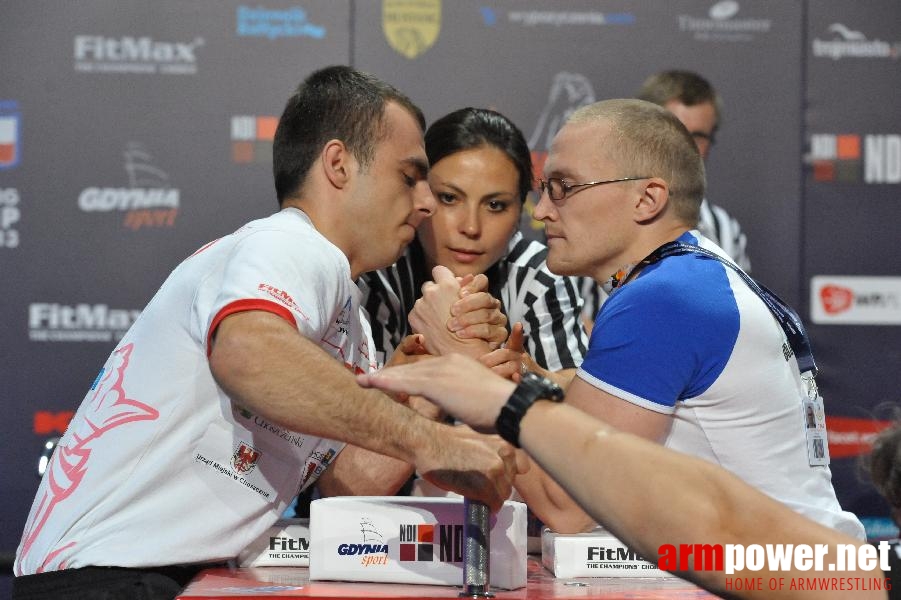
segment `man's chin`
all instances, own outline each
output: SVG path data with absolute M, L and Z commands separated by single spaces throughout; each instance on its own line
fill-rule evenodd
M 396 263 L 397 261 L 402 255 L 406 247 L 406 244 L 402 244 L 399 249 L 392 254 L 388 254 L 387 250 L 377 255 L 373 253 L 366 256 L 367 262 L 364 272 L 371 272 L 389 267 Z
M 548 268 L 553 274 L 563 276 L 579 276 L 583 275 L 577 265 L 558 258 L 556 261 L 549 252 L 546 262 Z

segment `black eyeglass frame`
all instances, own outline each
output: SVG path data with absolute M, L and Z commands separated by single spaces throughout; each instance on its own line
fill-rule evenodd
M 709 133 L 698 131 L 691 131 L 689 132 L 692 138 L 697 142 L 697 140 L 701 140 L 705 142 L 710 146 L 716 145 L 716 130 Z
M 556 203 L 564 201 L 574 189 L 620 182 L 641 180 L 653 178 L 651 176 L 629 176 L 629 177 L 581 183 L 567 183 L 563 178 L 549 177 L 546 179 L 538 179 L 538 191 L 542 195 L 546 192 L 551 200 Z M 559 184 L 559 189 L 563 194 L 554 192 L 554 185 Z

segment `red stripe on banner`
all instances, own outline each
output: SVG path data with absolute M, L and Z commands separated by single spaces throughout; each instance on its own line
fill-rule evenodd
M 879 432 L 892 425 L 891 421 L 874 420 L 858 418 L 829 416 L 827 420 L 827 432 L 830 455 L 833 459 L 854 457 L 869 453 L 873 440 Z

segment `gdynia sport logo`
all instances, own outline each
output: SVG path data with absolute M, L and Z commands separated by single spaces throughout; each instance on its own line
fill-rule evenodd
M 731 591 L 746 590 L 807 590 L 816 591 L 837 590 L 842 591 L 891 589 L 891 579 L 884 576 L 889 570 L 890 544 L 884 540 L 877 545 L 837 544 L 831 553 L 829 544 L 781 544 L 750 545 L 732 544 L 663 544 L 658 549 L 658 569 L 665 571 L 722 571 L 728 576 L 725 581 L 726 589 Z M 793 573 L 791 577 L 770 576 L 778 572 Z M 768 577 L 756 576 L 760 571 L 766 571 Z M 860 572 L 869 572 L 870 576 L 862 577 Z M 852 571 L 855 576 L 841 576 Z M 797 572 L 806 573 L 802 577 Z

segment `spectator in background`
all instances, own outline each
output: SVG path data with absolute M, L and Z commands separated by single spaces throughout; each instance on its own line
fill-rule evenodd
M 652 75 L 646 80 L 637 94 L 638 98 L 662 106 L 674 114 L 689 131 L 702 157 L 706 160 L 714 144 L 722 116 L 722 102 L 720 96 L 708 81 L 696 73 L 682 70 L 669 70 Z M 751 266 L 746 250 L 746 237 L 736 219 L 729 215 L 725 209 L 712 203 L 705 197 L 701 204 L 697 230 L 724 250 L 727 255 L 746 272 L 750 272 Z M 589 279 L 582 279 L 581 286 L 585 304 L 583 316 L 587 326 L 591 327 L 598 310 L 609 292 Z
M 722 102 L 720 96 L 708 81 L 699 75 L 690 71 L 672 70 L 653 75 L 647 79 L 638 93 L 637 97 L 664 107 L 675 115 L 689 131 L 703 159 L 707 159 L 715 140 L 722 116 Z M 697 229 L 723 249 L 729 257 L 745 271 L 750 273 L 751 265 L 746 252 L 746 238 L 737 221 L 722 208 L 709 202 L 706 196 L 702 201 Z

